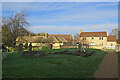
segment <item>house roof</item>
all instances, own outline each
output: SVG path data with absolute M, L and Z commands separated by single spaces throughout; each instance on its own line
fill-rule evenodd
M 59 42 L 56 38 L 55 36 L 48 36 L 47 41 L 48 42 Z
M 66 39 L 61 37 L 55 36 L 58 41 L 61 42 L 68 42 Z
M 45 40 L 43 37 L 39 36 L 21 36 L 17 37 L 16 41 L 19 42 L 44 42 Z
M 30 43 L 30 42 L 34 43 L 41 42 L 39 43 L 44 42 L 56 42 L 54 43 L 63 42 L 69 42 L 64 38 L 53 36 L 48 36 L 45 40 L 45 37 L 37 36 L 21 36 L 20 38 L 20 36 L 15 40 L 18 42 L 26 42 Z
M 110 42 L 115 42 L 116 40 L 116 36 L 114 35 L 110 35 L 107 37 L 107 41 Z
M 72 35 L 68 34 L 48 34 L 48 36 L 54 36 L 64 38 L 69 42 L 72 42 Z
M 107 37 L 107 32 L 81 32 L 80 35 L 80 37 Z

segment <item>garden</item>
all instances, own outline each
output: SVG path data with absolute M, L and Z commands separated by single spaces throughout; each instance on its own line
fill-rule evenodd
M 106 54 L 106 52 L 96 49 L 86 49 L 86 50 L 88 53 L 92 51 L 96 52 L 92 55 L 88 57 L 84 57 L 76 55 L 57 54 L 52 54 L 52 53 L 68 51 L 73 52 L 77 51 L 79 49 L 74 48 L 68 49 L 70 48 L 66 48 L 64 49 L 42 49 L 39 51 L 44 51 L 46 55 L 36 58 L 37 57 L 23 56 L 23 55 L 18 53 L 18 50 L 14 50 L 14 52 L 9 52 L 8 51 L 7 56 L 4 60 L 3 58 L 2 71 L 3 75 L 2 73 L 3 78 L 94 78 L 94 74 L 98 69 L 99 65 L 102 61 L 104 57 Z

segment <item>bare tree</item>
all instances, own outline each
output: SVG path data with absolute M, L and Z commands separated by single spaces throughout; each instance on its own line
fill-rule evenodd
M 114 29 L 113 29 L 109 35 L 116 35 L 116 36 L 118 40 L 118 29 L 116 28 Z
M 74 36 L 75 41 L 76 40 L 79 40 L 80 38 L 80 34 L 78 33 L 77 32 Z
M 25 27 L 29 26 L 29 24 L 26 19 L 27 15 L 25 11 L 22 11 L 22 12 L 14 14 L 15 15 L 5 18 L 2 19 L 2 36 L 3 44 L 7 46 L 14 46 L 16 42 L 16 39 L 17 37 L 23 35 L 21 36 L 25 35 L 29 35 L 29 33 L 26 29 Z

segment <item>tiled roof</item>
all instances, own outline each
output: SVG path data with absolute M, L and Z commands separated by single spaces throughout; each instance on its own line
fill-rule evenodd
M 114 35 L 110 35 L 107 37 L 107 41 L 110 42 L 115 42 L 116 40 L 116 36 Z
M 80 35 L 80 37 L 107 37 L 107 32 L 81 32 Z

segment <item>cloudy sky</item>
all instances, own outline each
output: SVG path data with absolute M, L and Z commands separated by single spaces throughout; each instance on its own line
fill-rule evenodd
M 23 10 L 26 10 L 28 13 L 29 17 L 27 17 L 27 19 L 30 24 L 29 30 L 36 33 L 41 32 L 47 32 L 51 34 L 55 34 L 59 33 L 66 34 L 72 34 L 79 33 L 80 29 L 82 29 L 82 31 L 106 31 L 107 28 L 111 33 L 111 30 L 118 27 L 118 3 L 116 2 L 3 2 L 2 5 L 2 16 L 5 17 L 9 16 L 15 13 L 15 12 L 19 12 Z

